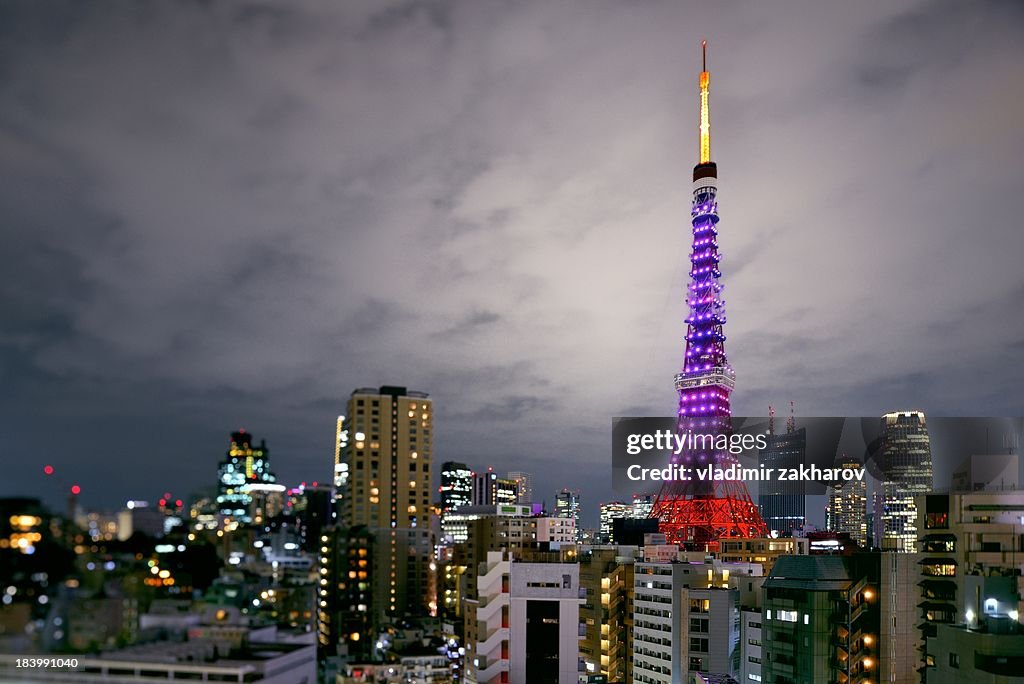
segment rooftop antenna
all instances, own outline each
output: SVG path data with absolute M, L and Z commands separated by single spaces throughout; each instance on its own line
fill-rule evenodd
M 790 406 L 791 412 L 786 425 L 787 433 L 795 432 L 795 405 L 793 401 L 790 401 Z
M 775 427 L 774 423 L 775 419 L 775 408 L 769 404 L 768 409 L 769 414 L 768 429 L 768 435 L 775 435 Z
M 701 95 L 700 124 L 700 164 L 709 163 L 711 159 L 710 152 L 709 95 L 709 91 L 710 75 L 707 69 L 706 62 L 706 54 L 707 40 L 702 40 L 702 71 L 699 79 Z

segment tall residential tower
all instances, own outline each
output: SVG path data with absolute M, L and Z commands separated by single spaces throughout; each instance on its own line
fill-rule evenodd
M 405 387 L 384 386 L 357 390 L 352 393 L 347 408 L 349 428 L 342 461 L 347 465 L 347 491 L 343 494 L 341 523 L 347 527 L 364 525 L 374 537 L 375 558 L 374 609 L 389 615 L 423 615 L 435 608 L 430 520 L 432 433 L 433 407 L 427 393 L 408 391 Z

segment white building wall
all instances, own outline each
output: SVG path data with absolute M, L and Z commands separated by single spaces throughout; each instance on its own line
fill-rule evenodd
M 579 653 L 580 629 L 579 608 L 583 601 L 580 590 L 578 564 L 556 563 L 531 563 L 512 562 L 510 571 L 509 648 L 509 682 L 526 682 L 527 636 L 527 603 L 533 600 L 557 601 L 559 605 L 558 660 L 558 684 L 578 684 L 580 665 Z
M 741 652 L 740 679 L 741 684 L 755 684 L 762 681 L 761 661 L 763 657 L 761 641 L 762 637 L 762 613 L 760 609 L 748 610 L 741 610 L 740 654 Z

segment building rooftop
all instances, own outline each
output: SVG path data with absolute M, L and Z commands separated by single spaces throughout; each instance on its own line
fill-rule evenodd
M 778 559 L 764 584 L 765 588 L 793 588 L 823 591 L 824 590 L 845 589 L 850 585 L 851 579 L 847 563 L 843 556 L 783 556 Z

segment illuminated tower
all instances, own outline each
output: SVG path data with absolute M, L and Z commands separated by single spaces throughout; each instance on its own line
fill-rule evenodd
M 882 448 L 879 462 L 882 472 L 881 486 L 876 489 L 873 543 L 884 550 L 914 552 L 917 533 L 917 509 L 915 497 L 933 492 L 933 470 L 929 436 L 925 414 L 919 411 L 901 411 L 886 414 L 881 418 Z
M 219 464 L 217 505 L 220 514 L 245 523 L 252 522 L 252 505 L 254 500 L 249 488 L 275 484 L 276 478 L 270 469 L 269 454 L 265 440 L 257 446 L 253 445 L 251 435 L 243 429 L 231 434 L 230 446 L 223 461 Z
M 688 304 L 686 348 L 682 371 L 674 377 L 679 397 L 677 430 L 681 434 L 727 434 L 731 432 L 730 394 L 735 384 L 735 374 L 727 360 L 724 347 L 725 337 L 723 330 L 726 319 L 719 266 L 720 256 L 717 243 L 717 167 L 710 157 L 709 89 L 710 75 L 706 67 L 706 40 L 703 47 L 703 69 L 700 75 L 700 159 L 693 172 L 693 197 L 691 220 L 693 236 Z M 713 549 L 721 538 L 746 538 L 767 536 L 767 529 L 743 481 L 690 479 L 672 482 L 662 486 L 651 515 L 660 521 L 659 527 L 671 543 L 685 544 L 689 547 Z M 712 466 L 725 468 L 736 460 L 727 450 L 696 449 L 684 452 L 674 459 L 682 465 L 692 468 Z

